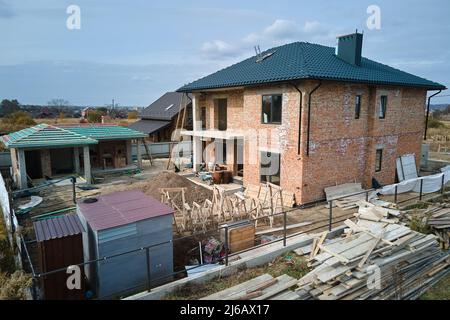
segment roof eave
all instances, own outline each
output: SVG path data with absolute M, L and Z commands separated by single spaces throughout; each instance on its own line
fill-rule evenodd
M 218 86 L 210 86 L 198 87 L 190 88 L 185 86 L 177 90 L 177 92 L 196 92 L 212 90 L 228 89 L 233 88 L 245 87 L 268 84 L 275 83 L 281 83 L 293 81 L 304 80 L 319 80 L 358 83 L 362 83 L 376 85 L 398 86 L 407 87 L 412 87 L 423 88 L 429 90 L 445 90 L 448 88 L 443 85 L 439 84 L 433 85 L 423 85 L 419 84 L 386 82 L 379 81 L 361 80 L 346 79 L 329 77 L 306 76 L 304 77 L 296 77 L 277 80 L 257 81 L 249 83 L 239 85 L 234 83 L 228 85 Z

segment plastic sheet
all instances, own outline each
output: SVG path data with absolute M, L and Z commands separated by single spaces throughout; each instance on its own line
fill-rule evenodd
M 406 180 L 397 184 L 387 185 L 377 191 L 379 193 L 383 195 L 390 195 L 395 194 L 396 186 L 398 194 L 409 192 L 415 192 L 419 193 L 421 188 L 421 180 L 423 180 L 422 185 L 422 194 L 433 193 L 439 191 L 442 187 L 442 177 L 444 177 L 444 186 L 450 181 L 450 166 L 447 166 L 441 169 L 442 173 Z

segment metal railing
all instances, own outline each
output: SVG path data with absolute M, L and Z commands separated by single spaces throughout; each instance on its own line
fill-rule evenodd
M 213 229 L 194 233 L 190 235 L 175 238 L 171 240 L 119 253 L 80 263 L 76 266 L 84 266 L 107 261 L 126 255 L 139 252 L 145 252 L 145 257 L 146 283 L 132 288 L 127 288 L 126 292 L 141 288 L 150 292 L 156 283 L 173 280 L 175 276 L 182 274 L 187 276 L 188 270 L 191 271 L 209 264 L 210 263 L 201 263 L 188 269 L 183 268 L 180 270 L 171 272 L 158 277 L 152 277 L 151 256 L 150 249 L 169 244 L 172 244 L 175 250 L 178 243 L 185 243 L 188 239 L 196 240 L 199 238 L 206 240 L 212 236 L 217 237 L 224 231 L 223 241 L 224 255 L 215 259 L 213 263 L 229 266 L 231 258 L 255 249 L 281 242 L 283 247 L 287 247 L 287 240 L 293 237 L 328 227 L 329 232 L 334 224 L 342 221 L 334 221 L 333 210 L 333 202 L 338 200 L 364 194 L 367 202 L 369 199 L 369 193 L 375 191 L 375 189 L 368 189 L 328 200 L 329 210 L 329 217 L 321 220 L 316 220 L 311 228 L 298 232 L 293 232 L 294 229 L 303 227 L 301 226 L 292 229 L 292 232 L 288 232 L 288 214 L 300 210 L 302 207 L 296 207 L 276 213 L 272 215 L 243 220 L 242 224 L 250 224 L 262 220 L 266 220 L 270 217 L 274 219 L 281 217 L 281 222 L 282 228 L 277 228 L 272 234 L 280 233 L 281 235 L 269 241 L 255 245 L 243 250 L 236 252 L 230 253 L 230 240 L 229 233 L 230 229 L 239 225 L 239 222 L 231 223 L 226 223 Z M 37 272 L 30 257 L 27 246 L 37 240 L 27 241 L 21 236 L 20 237 L 24 249 L 25 255 L 30 267 L 35 286 L 38 280 L 59 272 L 66 272 L 70 266 L 44 272 Z M 422 192 L 418 196 L 421 200 Z M 256 235 L 255 243 L 259 237 Z M 443 194 L 443 188 L 439 191 Z
M 422 179 L 426 177 L 419 177 L 420 180 L 419 195 L 399 201 L 398 198 L 398 184 L 395 185 L 394 194 L 394 203 L 398 205 L 399 204 L 407 202 L 412 200 L 419 199 L 419 201 L 422 201 L 424 193 L 423 192 L 423 182 L 425 181 Z M 443 197 L 445 190 L 445 176 L 446 175 L 442 174 L 441 182 L 441 186 L 439 190 L 438 191 L 426 193 L 427 194 L 435 194 L 440 193 Z
M 329 231 L 331 231 L 333 218 L 333 201 L 335 201 L 351 197 L 356 196 L 361 194 L 365 194 L 365 200 L 368 201 L 369 199 L 369 193 L 375 191 L 375 189 L 367 189 L 369 190 L 364 190 L 357 192 L 345 195 L 328 200 L 329 212 Z
M 287 247 L 287 240 L 293 237 L 320 229 L 326 227 L 326 224 L 321 224 L 305 231 L 295 232 L 288 234 L 288 226 L 287 219 L 289 213 L 299 210 L 298 206 L 272 215 L 271 218 L 282 217 L 282 229 L 273 232 L 273 234 L 278 232 L 282 235 L 272 240 L 252 246 L 246 249 L 236 252 L 230 253 L 230 241 L 229 234 L 230 228 L 239 225 L 239 222 L 231 224 L 227 223 L 210 230 L 203 231 L 180 237 L 167 241 L 107 256 L 96 259 L 83 262 L 76 265 L 80 267 L 110 260 L 126 255 L 139 252 L 145 252 L 146 258 L 145 268 L 147 277 L 145 288 L 149 293 L 156 283 L 166 280 L 170 280 L 180 274 L 187 274 L 187 270 L 191 271 L 209 264 L 205 263 L 190 267 L 189 269 L 184 269 L 172 272 L 155 278 L 151 276 L 152 271 L 150 249 L 159 247 L 164 245 L 171 244 L 175 247 L 178 243 L 182 243 L 189 239 L 196 239 L 200 237 L 206 240 L 212 236 L 219 236 L 223 229 L 224 234 L 224 242 L 223 240 L 224 255 L 214 260 L 214 264 L 220 264 L 228 266 L 231 258 L 249 251 L 276 243 L 281 242 L 283 247 Z M 34 285 L 38 286 L 37 281 L 53 274 L 61 272 L 66 272 L 72 265 L 44 272 L 37 272 L 31 259 L 27 246 L 36 242 L 36 240 L 26 241 L 22 236 L 20 237 L 25 253 L 25 257 L 28 262 L 33 280 Z M 254 223 L 261 220 L 268 219 L 269 216 L 258 217 L 258 218 L 243 220 L 242 224 Z M 127 292 L 134 288 L 126 288 Z M 142 288 L 142 284 L 136 287 Z

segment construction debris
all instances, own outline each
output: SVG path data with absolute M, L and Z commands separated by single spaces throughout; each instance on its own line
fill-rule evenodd
M 450 234 L 450 207 L 438 207 L 426 212 L 431 215 L 427 220 L 427 224 L 431 227 L 436 235 L 439 239 L 444 250 L 448 250 L 450 246 L 450 242 L 449 238 Z
M 201 300 L 273 300 L 288 299 L 291 294 L 294 298 L 298 298 L 298 295 L 291 291 L 289 293 L 288 289 L 297 284 L 297 279 L 294 278 L 287 275 L 282 275 L 274 279 L 270 274 L 264 274 L 255 278 L 235 286 L 202 298 Z
M 348 219 L 345 223 L 348 227 L 343 238 L 332 239 L 324 243 L 315 240 L 310 257 L 310 265 L 314 269 L 298 281 L 299 288 L 295 291 L 301 299 L 337 300 L 362 299 L 415 299 L 449 272 L 450 257 L 448 252 L 442 252 L 434 235 L 425 235 L 414 231 L 405 226 L 398 224 L 398 219 L 387 210 L 365 204 L 356 215 L 360 219 L 355 223 Z

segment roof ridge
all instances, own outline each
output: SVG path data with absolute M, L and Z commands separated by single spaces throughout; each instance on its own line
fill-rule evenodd
M 63 131 L 74 135 L 80 137 L 95 141 L 98 141 L 89 137 L 72 131 L 68 130 L 67 129 L 55 126 L 51 126 L 55 128 Z

